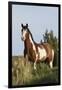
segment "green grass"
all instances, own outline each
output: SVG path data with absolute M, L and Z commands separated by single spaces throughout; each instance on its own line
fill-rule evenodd
M 15 56 L 13 57 L 12 58 L 12 85 L 15 85 L 13 86 L 18 85 L 33 85 L 38 84 L 36 85 L 40 84 L 44 85 L 42 84 L 58 84 L 59 79 L 58 78 L 58 67 L 54 67 L 53 69 L 50 69 L 48 65 L 44 63 L 40 62 L 39 64 L 38 62 L 36 66 L 37 68 L 35 71 L 33 67 L 33 62 L 31 62 L 23 58 L 23 56 L 17 56 L 19 57 Z

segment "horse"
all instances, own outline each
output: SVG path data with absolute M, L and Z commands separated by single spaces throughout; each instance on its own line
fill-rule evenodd
M 21 30 L 21 38 L 24 43 L 24 56 L 25 58 L 27 54 L 29 60 L 30 58 L 34 63 L 34 69 L 36 69 L 36 63 L 39 61 L 44 61 L 48 62 L 48 63 L 51 69 L 52 68 L 53 68 L 54 52 L 54 51 L 50 44 L 46 42 L 38 43 L 35 42 L 33 38 L 32 34 L 29 29 L 28 26 L 28 24 L 25 25 L 21 24 L 22 29 Z

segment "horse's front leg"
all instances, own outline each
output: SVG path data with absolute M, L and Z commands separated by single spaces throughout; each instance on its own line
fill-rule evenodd
M 36 56 L 34 64 L 34 70 L 36 70 L 36 65 L 38 58 L 38 54 L 36 54 Z
M 36 60 L 34 63 L 34 70 L 36 70 Z
M 27 52 L 25 48 L 24 51 L 24 58 L 26 58 Z
M 27 65 L 28 57 L 27 49 L 25 47 L 24 51 L 24 55 L 25 65 Z

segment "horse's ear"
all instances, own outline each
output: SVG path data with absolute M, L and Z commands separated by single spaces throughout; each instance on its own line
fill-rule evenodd
M 26 24 L 27 29 L 28 28 L 28 24 Z
M 23 27 L 23 24 L 20 25 Z

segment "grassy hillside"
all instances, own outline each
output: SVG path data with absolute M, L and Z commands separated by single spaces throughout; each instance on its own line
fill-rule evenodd
M 33 63 L 25 59 L 21 56 L 16 57 L 18 56 L 14 57 L 16 56 L 12 57 L 12 85 L 34 85 L 43 84 L 41 85 L 46 84 L 58 84 L 58 80 L 59 82 L 58 77 L 58 67 L 54 67 L 53 69 L 50 69 L 48 65 L 44 63 L 40 62 L 41 63 L 37 63 L 37 68 L 35 71 L 33 68 Z

